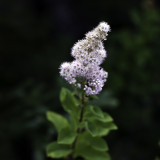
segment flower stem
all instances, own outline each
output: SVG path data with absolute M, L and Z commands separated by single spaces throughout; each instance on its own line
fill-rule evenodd
M 80 124 L 82 123 L 83 119 L 84 110 L 85 106 L 85 91 L 84 90 L 82 91 L 81 100 L 80 112 L 79 123 L 79 128 L 78 126 L 76 133 L 77 131 L 77 135 L 74 142 L 73 141 L 72 147 L 73 151 L 72 154 L 71 158 L 72 156 L 71 160 L 75 159 L 73 157 L 73 155 L 75 150 L 76 144 L 78 137 L 78 136 L 81 132 L 81 129 Z M 86 84 L 85 78 L 82 82 L 82 88 L 84 88 L 85 82 Z
M 81 123 L 83 119 L 84 108 L 85 102 L 85 94 L 83 90 L 82 94 L 82 98 L 81 99 L 82 103 L 80 115 L 79 123 Z

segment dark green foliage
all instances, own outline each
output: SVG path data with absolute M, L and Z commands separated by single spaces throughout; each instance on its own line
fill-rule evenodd
M 73 156 L 77 157 L 80 156 L 84 158 L 86 160 L 110 160 L 110 158 L 109 154 L 103 151 L 99 151 L 96 147 L 96 149 L 90 145 L 86 144 L 86 139 L 79 139 L 81 140 L 77 141 L 76 149 L 75 151 L 75 155 Z
M 64 157 L 71 153 L 72 151 L 70 146 L 68 145 L 59 144 L 56 142 L 54 142 L 50 144 L 47 146 L 47 156 L 53 158 L 59 158 Z
M 53 123 L 56 128 L 56 129 L 59 133 L 61 130 L 62 129 L 69 126 L 69 124 L 67 120 L 62 116 L 56 113 L 52 112 L 47 112 L 47 119 L 51 122 Z
M 110 155 L 105 151 L 108 151 L 108 145 L 102 137 L 107 135 L 111 130 L 117 129 L 116 125 L 113 122 L 112 117 L 108 114 L 103 112 L 99 107 L 95 106 L 91 106 L 86 104 L 80 103 L 80 100 L 76 99 L 72 93 L 72 92 L 65 88 L 62 88 L 60 95 L 60 99 L 64 110 L 68 112 L 71 118 L 68 120 L 62 116 L 56 113 L 52 112 L 47 112 L 47 118 L 50 122 L 54 124 L 58 133 L 58 137 L 57 142 L 54 142 L 48 145 L 47 150 L 47 156 L 53 158 L 72 157 L 72 159 L 78 157 L 82 157 L 86 160 L 110 160 Z M 82 113 L 83 108 L 81 107 L 85 107 Z
M 160 15 L 159 11 L 154 8 L 143 8 L 142 11 L 133 10 L 130 15 L 132 23 L 132 27 L 128 28 L 123 28 L 117 32 L 112 32 L 109 56 L 111 60 L 108 65 L 109 70 L 109 79 L 110 83 L 107 89 L 112 89 L 112 92 L 116 94 L 119 100 L 119 107 L 112 112 L 115 116 L 118 123 L 119 128 L 122 128 L 119 132 L 121 136 L 118 136 L 117 138 L 122 140 L 118 143 L 123 145 L 126 140 L 128 151 L 124 151 L 119 147 L 119 151 L 115 150 L 113 157 L 115 159 L 119 159 L 119 155 L 124 155 L 121 159 L 125 157 L 130 160 L 139 159 L 154 159 L 157 151 L 156 146 L 156 142 L 158 141 L 160 133 L 159 124 L 160 124 L 159 115 L 160 109 L 159 111 L 160 102 L 158 99 L 160 91 L 160 77 L 159 70 L 160 66 L 159 62 L 160 56 L 159 52 L 160 42 Z M 120 137 L 127 132 L 127 138 L 120 139 L 122 138 Z M 134 137 L 134 140 L 131 140 L 130 137 Z M 115 141 L 116 145 L 118 145 L 117 141 Z

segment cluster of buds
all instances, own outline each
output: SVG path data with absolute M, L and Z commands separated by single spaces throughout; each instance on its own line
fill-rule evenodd
M 100 65 L 106 57 L 106 52 L 103 45 L 103 40 L 106 40 L 107 33 L 110 31 L 110 26 L 105 22 L 101 22 L 96 28 L 91 31 L 87 33 L 85 39 L 79 41 L 73 46 L 71 54 L 75 59 L 74 61 L 70 63 L 68 62 L 62 63 L 60 67 L 60 75 L 66 79 L 69 83 L 75 85 L 75 86 L 84 87 L 81 89 L 85 90 L 86 94 L 91 95 L 95 95 L 97 94 L 101 91 L 108 76 L 108 73 L 101 68 Z M 85 84 L 82 85 L 77 79 L 81 78 L 85 79 Z

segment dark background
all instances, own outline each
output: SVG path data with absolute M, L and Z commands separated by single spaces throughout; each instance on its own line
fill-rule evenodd
M 69 86 L 59 75 L 59 67 L 62 62 L 73 60 L 70 54 L 71 48 L 75 42 L 83 38 L 85 33 L 97 26 L 100 21 L 107 21 L 111 26 L 112 31 L 105 42 L 105 47 L 108 53 L 108 56 L 102 67 L 109 72 L 109 77 L 101 94 L 98 96 L 101 98 L 94 103 L 98 105 L 105 111 L 109 112 L 114 118 L 119 130 L 111 132 L 106 138 L 110 148 L 110 153 L 113 160 L 154 160 L 159 153 L 158 142 L 160 138 L 160 64 L 160 8 L 159 1 L 147 0 L 123 0 L 119 1 L 113 0 L 86 0 L 84 1 L 68 0 L 2 0 L 0 2 L 0 89 L 0 160 L 46 160 L 45 152 L 45 148 L 48 143 L 56 139 L 56 133 L 53 127 L 46 119 L 45 114 L 47 110 L 52 110 L 64 114 L 59 101 L 59 94 L 61 87 Z

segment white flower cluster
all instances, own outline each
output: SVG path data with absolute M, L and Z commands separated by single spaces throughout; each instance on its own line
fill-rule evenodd
M 108 76 L 108 73 L 102 69 L 99 65 L 102 63 L 106 56 L 106 52 L 103 46 L 103 40 L 106 40 L 106 37 L 109 30 L 110 32 L 110 26 L 105 22 L 101 22 L 96 28 L 91 31 L 87 33 L 85 39 L 79 41 L 73 46 L 71 54 L 75 59 L 74 61 L 70 63 L 66 62 L 61 64 L 60 68 L 60 72 L 61 76 L 65 78 L 70 84 L 78 85 L 80 87 L 82 86 L 77 82 L 77 78 L 81 77 L 85 78 L 86 82 L 86 83 L 83 89 L 85 90 L 87 95 L 97 94 L 101 91 Z

